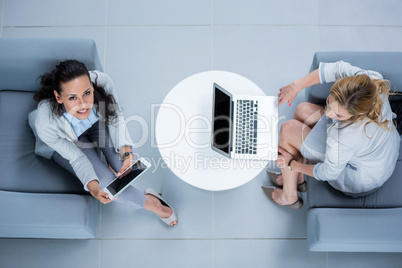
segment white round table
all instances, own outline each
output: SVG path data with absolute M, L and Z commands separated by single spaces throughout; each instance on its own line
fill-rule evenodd
M 267 165 L 267 161 L 243 160 L 230 159 L 216 152 L 211 149 L 212 104 L 213 96 L 213 86 L 215 82 L 233 94 L 264 95 L 263 91 L 251 81 L 237 74 L 221 71 L 209 71 L 190 76 L 175 86 L 165 98 L 159 109 L 155 124 L 155 133 L 157 145 L 163 160 L 166 164 L 179 178 L 193 186 L 210 191 L 218 191 L 236 188 L 252 180 Z

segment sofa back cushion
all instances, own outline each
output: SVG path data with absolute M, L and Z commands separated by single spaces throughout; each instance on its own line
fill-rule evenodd
M 1 172 L 0 181 L 0 190 L 26 192 L 49 193 L 86 193 L 82 185 L 79 180 L 52 161 L 38 156 L 34 154 L 35 144 L 35 138 L 31 129 L 28 124 L 28 116 L 29 112 L 35 109 L 37 104 L 33 99 L 34 92 L 24 91 L 0 90 L 0 149 L 2 152 L 0 155 L 0 168 Z
M 0 40 L 0 89 L 8 89 L 26 91 L 37 91 L 40 87 L 38 77 L 43 74 L 52 70 L 58 63 L 67 59 L 75 59 L 84 63 L 89 70 L 102 70 L 102 68 L 94 40 L 88 39 L 54 38 L 4 38 Z
M 341 60 L 363 69 L 377 71 L 383 75 L 384 79 L 388 79 L 391 83 L 391 90 L 402 92 L 401 66 L 402 58 L 402 52 L 316 52 L 312 64 L 310 68 L 310 72 L 318 68 L 320 62 L 335 62 Z M 315 85 L 306 89 L 307 101 L 319 104 L 325 105 L 325 100 L 329 94 L 332 83 L 324 84 Z

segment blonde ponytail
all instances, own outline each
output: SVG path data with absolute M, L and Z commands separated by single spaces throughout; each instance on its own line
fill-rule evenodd
M 382 105 L 388 100 L 389 96 L 390 87 L 390 83 L 388 80 L 374 79 L 372 80 L 376 87 L 377 91 L 377 97 L 373 104 L 372 108 L 368 110 L 367 116 L 370 120 L 371 121 L 366 124 L 373 122 L 378 124 L 381 128 L 389 130 L 388 124 L 387 120 L 383 121 L 382 118 Z M 386 94 L 386 98 L 383 100 L 381 97 L 382 94 Z

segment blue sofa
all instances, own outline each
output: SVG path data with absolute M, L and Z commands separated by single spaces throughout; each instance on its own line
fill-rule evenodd
M 35 155 L 35 137 L 28 123 L 28 113 L 36 108 L 37 104 L 33 99 L 34 92 L 41 88 L 38 77 L 42 74 L 51 70 L 61 61 L 68 59 L 76 59 L 85 63 L 89 70 L 97 69 L 102 71 L 102 68 L 94 41 L 86 39 L 0 39 L 0 146 L 1 150 L 0 159 L 0 237 L 13 238 L 42 238 L 85 239 L 95 237 L 98 223 L 100 206 L 98 201 L 87 193 L 78 179 L 51 161 Z
M 395 170 L 391 178 L 376 192 L 368 196 L 360 198 L 351 198 L 334 189 L 325 182 L 318 181 L 313 178 L 307 177 L 308 188 L 307 195 L 308 202 L 307 234 L 309 249 L 315 251 L 362 252 L 402 252 L 402 170 L 402 155 L 400 154 Z M 402 91 L 402 52 L 317 52 L 314 57 L 310 71 L 316 70 L 320 62 L 333 62 L 342 60 L 364 69 L 378 71 L 387 79 L 391 81 L 392 90 Z M 306 90 L 307 101 L 324 105 L 332 84 L 314 85 Z M 395 103 L 395 96 L 390 96 L 391 105 L 396 104 L 393 108 L 400 107 L 400 103 Z

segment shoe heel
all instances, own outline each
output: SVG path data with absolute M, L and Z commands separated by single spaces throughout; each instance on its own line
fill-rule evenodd
M 307 183 L 305 182 L 301 184 L 300 183 L 297 187 L 297 190 L 300 192 L 307 192 Z
M 281 187 L 283 186 L 279 186 L 276 180 L 277 180 L 278 175 L 281 175 L 279 174 L 278 174 L 267 171 L 267 173 L 270 179 L 274 184 L 275 185 Z
M 286 205 L 286 207 L 293 209 L 298 209 L 302 208 L 303 204 L 303 201 L 300 197 L 297 202 L 293 204 L 289 205 Z

